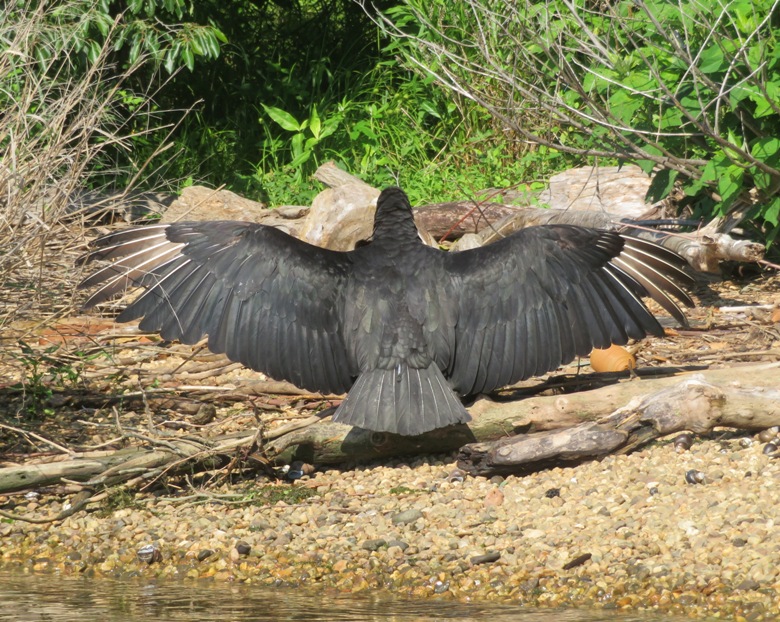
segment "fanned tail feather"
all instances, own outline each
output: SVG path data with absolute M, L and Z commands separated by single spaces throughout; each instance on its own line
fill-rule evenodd
M 358 378 L 345 399 L 336 411 L 332 420 L 365 429 L 388 432 L 408 436 L 414 436 L 438 428 L 469 421 L 470 417 L 460 400 L 450 387 L 436 364 L 432 363 L 427 369 L 416 369 L 402 364 L 391 369 L 378 369 L 364 372 Z

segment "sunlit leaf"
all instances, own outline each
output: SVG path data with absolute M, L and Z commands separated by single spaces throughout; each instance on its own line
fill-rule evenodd
M 289 113 L 279 108 L 268 106 L 263 103 L 263 108 L 272 120 L 285 130 L 297 132 L 301 130 L 301 126 L 295 118 Z
M 718 181 L 718 191 L 721 197 L 720 209 L 722 214 L 725 212 L 739 195 L 742 189 L 744 174 L 744 169 L 736 165 L 731 165 L 722 171 Z
M 319 139 L 320 135 L 321 127 L 321 122 L 317 112 L 316 106 L 313 106 L 311 114 L 309 120 L 309 127 L 315 139 Z

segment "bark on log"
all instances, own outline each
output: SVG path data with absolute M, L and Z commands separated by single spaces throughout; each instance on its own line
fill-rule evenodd
M 365 186 L 370 189 L 371 187 L 362 180 L 339 168 L 333 161 L 329 161 L 318 167 L 313 176 L 316 179 L 325 185 L 331 188 L 336 188 L 343 185 L 352 184 Z
M 402 455 L 453 451 L 470 442 L 480 443 L 548 430 L 558 430 L 589 422 L 596 422 L 626 406 L 639 396 L 651 395 L 678 384 L 692 375 L 688 373 L 669 377 L 626 381 L 593 390 L 563 395 L 543 396 L 501 403 L 482 398 L 468 409 L 474 419 L 468 424 L 437 430 L 415 438 L 372 433 L 333 423 L 325 423 L 303 429 L 276 439 L 265 446 L 267 458 L 283 461 L 302 460 L 316 464 L 336 464 L 354 460 L 374 459 Z M 767 365 L 740 367 L 700 372 L 705 381 L 717 386 L 726 386 L 738 381 L 746 391 L 771 391 L 779 384 L 780 362 Z M 761 429 L 780 424 L 780 399 L 773 405 L 770 397 L 755 403 L 748 402 L 743 394 L 733 392 L 729 408 L 746 409 L 740 417 L 730 417 L 731 424 L 717 423 L 748 429 Z M 687 422 L 693 431 L 701 431 L 705 428 L 691 410 L 691 420 Z M 684 412 L 681 421 L 687 423 Z
M 461 459 L 466 470 L 480 474 L 521 470 L 533 464 L 535 468 L 617 451 L 627 451 L 657 437 L 682 430 L 703 433 L 718 425 L 755 431 L 780 424 L 780 362 L 755 366 L 736 367 L 668 377 L 628 381 L 568 395 L 542 396 L 502 403 L 481 398 L 469 409 L 474 420 L 468 424 L 436 430 L 415 438 L 366 431 L 312 417 L 307 427 L 296 429 L 260 444 L 259 452 L 265 461 L 280 463 L 302 460 L 312 464 L 340 464 L 396 456 L 441 453 L 463 448 Z M 83 482 L 85 486 L 116 484 L 199 464 L 210 468 L 260 441 L 254 431 L 245 435 L 208 440 L 161 437 L 155 444 L 112 452 L 93 452 L 59 457 L 35 463 L 0 468 L 0 494 L 74 481 Z
M 780 389 L 776 388 L 780 363 L 751 368 L 751 374 L 740 373 L 733 369 L 688 376 L 669 387 L 659 381 L 642 383 L 651 392 L 635 396 L 626 404 L 607 416 L 560 431 L 556 430 L 518 436 L 494 442 L 466 445 L 460 450 L 458 466 L 473 474 L 517 473 L 556 462 L 593 458 L 615 452 L 626 453 L 659 437 L 682 431 L 704 434 L 718 426 L 757 431 L 780 424 Z M 598 391 L 600 395 L 593 401 L 610 400 L 616 393 L 609 387 Z
M 571 209 L 553 209 L 515 206 L 498 203 L 485 203 L 478 206 L 468 201 L 440 203 L 424 206 L 414 211 L 417 224 L 435 239 L 459 239 L 452 250 L 465 250 L 490 243 L 526 227 L 545 224 L 569 224 L 598 228 L 613 229 L 621 227 L 626 215 L 603 209 L 592 209 L 594 198 L 599 206 L 604 206 L 606 188 L 610 183 L 619 190 L 626 183 L 649 183 L 649 178 L 636 167 L 595 171 L 588 167 L 564 172 L 555 178 L 556 193 L 577 198 L 574 202 L 565 202 Z M 763 258 L 764 246 L 755 242 L 734 239 L 727 233 L 717 233 L 707 228 L 695 233 L 675 235 L 645 230 L 631 230 L 629 225 L 629 232 L 656 241 L 685 257 L 691 267 L 700 272 L 718 273 L 720 261 L 755 262 Z M 356 184 L 370 188 L 364 182 L 337 167 L 333 162 L 328 162 L 318 168 L 313 177 L 332 188 Z M 588 192 L 582 193 L 587 186 Z
M 663 245 L 683 256 L 695 270 L 702 272 L 715 273 L 719 272 L 720 261 L 724 260 L 742 262 L 757 262 L 763 259 L 765 248 L 762 244 L 746 240 L 738 240 L 725 233 L 708 233 L 703 230 L 692 234 L 688 234 L 684 236 L 669 236 L 663 241 Z
M 177 463 L 189 463 L 195 459 L 203 461 L 218 454 L 234 451 L 237 446 L 250 443 L 256 436 L 252 435 L 243 439 L 226 439 L 207 452 L 204 444 L 188 441 L 171 440 L 167 442 L 168 447 L 135 447 L 109 452 L 93 452 L 56 457 L 47 462 L 30 463 L 22 465 L 0 468 L 0 494 L 71 482 L 81 482 L 84 486 L 111 485 L 123 482 L 144 474 L 152 476 Z

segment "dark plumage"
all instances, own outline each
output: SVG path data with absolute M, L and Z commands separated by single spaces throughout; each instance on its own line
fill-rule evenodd
M 388 188 L 378 198 L 372 241 L 350 252 L 338 252 L 316 247 L 264 225 L 228 221 L 186 222 L 127 229 L 101 237 L 81 262 L 99 259 L 114 261 L 85 279 L 79 287 L 101 286 L 84 305 L 92 307 L 136 284 L 146 290 L 117 317 L 120 322 L 141 318 L 140 328 L 191 344 L 208 335 L 208 348 L 276 379 L 284 379 L 309 390 L 349 394 L 334 414 L 334 420 L 372 430 L 414 435 L 470 419 L 457 395 L 476 395 L 556 368 L 592 350 L 663 332 L 639 297 L 650 295 L 683 324 L 686 318 L 669 293 L 690 307 L 693 302 L 674 281 L 689 282 L 677 255 L 653 243 L 613 232 L 561 225 L 526 228 L 486 247 L 450 254 L 421 243 L 407 197 L 399 188 Z

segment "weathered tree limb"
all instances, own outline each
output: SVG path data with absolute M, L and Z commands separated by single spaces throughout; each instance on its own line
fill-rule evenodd
M 85 486 L 98 485 L 109 485 L 126 481 L 142 473 L 149 473 L 181 461 L 201 457 L 205 454 L 204 445 L 190 441 L 175 441 L 169 441 L 170 448 L 135 447 L 114 451 L 90 452 L 63 457 L 47 462 L 28 463 L 23 465 L 0 468 L 0 493 L 4 493 L 70 482 L 82 482 Z M 214 448 L 211 454 L 235 449 L 236 441 L 232 440 Z
M 694 269 L 701 272 L 715 273 L 719 271 L 719 262 L 723 260 L 742 262 L 757 262 L 763 259 L 765 248 L 762 244 L 746 240 L 736 240 L 726 233 L 713 233 L 702 230 L 693 234 L 688 234 L 684 236 L 669 236 L 664 240 L 663 245 L 683 256 Z
M 340 168 L 332 161 L 328 161 L 319 166 L 313 175 L 313 177 L 325 185 L 331 188 L 336 188 L 343 185 L 352 184 L 361 185 L 371 187 L 363 181 Z
M 303 460 L 316 464 L 336 464 L 352 460 L 363 460 L 402 455 L 453 451 L 470 442 L 487 442 L 522 434 L 519 438 L 541 431 L 566 429 L 587 422 L 597 422 L 617 411 L 639 396 L 650 395 L 677 385 L 692 374 L 683 374 L 667 377 L 621 382 L 590 391 L 584 391 L 565 395 L 543 396 L 501 403 L 485 399 L 479 400 L 468 409 L 474 419 L 468 424 L 441 429 L 413 438 L 363 431 L 332 423 L 323 423 L 282 436 L 265 445 L 267 457 L 281 461 Z M 739 382 L 747 389 L 758 391 L 779 385 L 780 363 L 704 371 L 702 375 L 706 381 L 719 387 Z M 765 409 L 759 414 L 730 419 L 738 427 L 757 429 L 780 424 L 780 405 Z M 688 424 L 697 430 L 702 429 L 697 419 Z M 734 407 L 747 407 L 743 400 Z
M 435 430 L 415 438 L 371 432 L 328 421 L 321 415 L 292 425 L 263 441 L 254 433 L 208 440 L 167 436 L 141 447 L 58 456 L 43 462 L 0 468 L 0 493 L 77 481 L 86 486 L 111 485 L 137 479 L 143 481 L 180 467 L 198 465 L 211 468 L 257 443 L 260 452 L 268 462 L 285 463 L 300 460 L 314 464 L 340 464 L 388 457 L 448 452 L 463 448 L 461 459 L 474 474 L 519 468 L 507 462 L 511 457 L 492 455 L 510 445 L 521 465 L 581 459 L 615 451 L 626 451 L 656 437 L 683 429 L 701 433 L 719 425 L 754 430 L 780 425 L 780 363 L 705 371 L 701 373 L 620 382 L 589 391 L 500 402 L 482 398 L 469 408 L 474 420 L 468 424 Z
M 672 235 L 662 232 L 633 229 L 628 225 L 628 232 L 654 241 L 682 255 L 696 271 L 714 273 L 719 271 L 719 261 L 726 260 L 744 262 L 756 262 L 763 258 L 765 247 L 761 244 L 745 240 L 738 240 L 725 233 L 699 232 Z M 515 213 L 489 227 L 482 228 L 475 238 L 462 238 L 454 248 L 458 250 L 488 244 L 519 230 L 530 226 L 547 224 L 568 224 L 606 229 L 616 229 L 624 226 L 619 215 L 603 212 L 530 208 L 517 208 Z
M 486 475 L 498 473 L 517 472 L 549 463 L 592 458 L 616 452 L 626 453 L 661 436 L 682 431 L 706 433 L 718 426 L 756 431 L 780 424 L 780 390 L 777 383 L 780 364 L 775 363 L 761 367 L 750 367 L 751 374 L 739 373 L 746 371 L 732 369 L 687 376 L 668 387 L 666 382 L 641 383 L 651 392 L 635 396 L 626 404 L 607 416 L 562 430 L 554 430 L 512 437 L 495 442 L 479 443 L 464 446 L 459 455 L 459 467 L 473 474 Z M 593 401 L 609 400 L 616 392 L 607 387 L 596 392 L 600 395 Z

